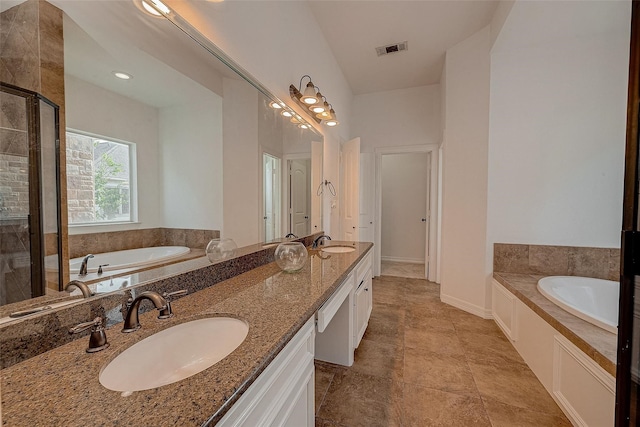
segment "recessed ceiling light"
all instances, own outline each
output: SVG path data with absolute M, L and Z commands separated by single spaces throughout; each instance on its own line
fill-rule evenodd
M 116 77 L 123 80 L 128 80 L 133 78 L 133 76 L 124 72 L 114 71 L 113 73 L 115 77 Z

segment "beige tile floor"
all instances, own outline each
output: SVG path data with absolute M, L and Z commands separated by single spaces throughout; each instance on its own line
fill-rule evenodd
M 425 264 L 419 264 L 399 262 L 385 261 L 381 261 L 381 276 L 390 276 L 414 278 L 425 279 Z
M 367 331 L 355 355 L 355 364 L 348 368 L 316 361 L 316 427 L 384 426 L 449 427 L 485 426 L 490 427 L 571 427 L 570 423 L 493 321 L 481 319 L 440 302 L 438 285 L 425 280 L 384 276 L 374 279 L 374 307 Z

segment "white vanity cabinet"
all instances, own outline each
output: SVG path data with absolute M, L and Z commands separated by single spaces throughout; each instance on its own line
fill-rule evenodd
M 314 372 L 315 319 L 311 318 L 305 324 L 248 389 L 215 426 L 221 427 L 238 426 L 250 427 L 261 426 L 310 427 L 315 426 Z
M 327 301 L 317 312 L 316 359 L 345 366 L 351 366 L 354 361 L 354 351 L 357 347 L 365 332 L 372 309 L 372 256 L 370 250 Z
M 357 277 L 355 284 L 354 307 L 353 313 L 354 319 L 354 336 L 353 340 L 355 349 L 358 347 L 368 325 L 368 321 L 372 311 L 372 295 L 373 291 L 372 284 L 372 260 L 371 253 L 368 253 L 360 263 L 356 269 Z

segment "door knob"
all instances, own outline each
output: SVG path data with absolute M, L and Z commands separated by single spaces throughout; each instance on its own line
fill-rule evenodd
M 422 222 L 426 222 L 426 218 L 422 218 L 421 220 Z

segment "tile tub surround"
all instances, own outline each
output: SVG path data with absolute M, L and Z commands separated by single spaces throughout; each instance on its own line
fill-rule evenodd
M 90 253 L 101 253 L 155 246 L 186 246 L 191 248 L 204 249 L 211 239 L 220 237 L 220 230 L 183 229 L 169 228 L 151 228 L 147 229 L 107 232 L 69 235 L 69 250 L 70 258 L 82 257 Z
M 532 274 L 549 276 L 554 275 L 580 276 L 619 281 L 620 273 L 620 250 L 616 248 L 600 248 L 540 245 L 512 244 L 494 243 L 493 272 Z
M 615 378 L 616 371 L 617 335 L 606 331 L 569 313 L 551 302 L 537 290 L 537 281 L 544 276 L 538 275 L 494 272 L 493 278 L 530 308 L 551 326 L 575 345 Z
M 215 424 L 302 326 L 333 293 L 357 263 L 372 247 L 372 243 L 357 243 L 355 252 L 331 255 L 327 260 L 311 254 L 303 270 L 294 274 L 282 273 L 274 262 L 267 264 L 177 300 L 173 305 L 175 316 L 167 320 L 158 320 L 155 313 L 144 313 L 140 319 L 143 328 L 133 334 L 119 333 L 119 325 L 106 330 L 111 347 L 96 354 L 85 354 L 86 339 L 78 340 L 0 371 L 3 419 L 6 425 L 19 426 L 47 425 L 84 426 L 113 425 L 115 419 L 130 425 L 163 425 L 198 426 L 210 419 L 210 425 Z M 154 333 L 177 324 L 212 315 L 230 315 L 246 320 L 249 325 L 249 333 L 246 339 L 232 354 L 215 365 L 187 379 L 155 389 L 136 392 L 127 397 L 103 387 L 98 380 L 100 369 L 128 347 Z
M 0 369 L 6 368 L 75 340 L 85 341 L 88 333 L 73 335 L 68 334 L 69 328 L 99 316 L 105 318 L 107 327 L 122 322 L 126 311 L 127 300 L 145 290 L 153 290 L 161 293 L 185 289 L 191 294 L 233 277 L 274 261 L 275 246 L 264 249 L 261 243 L 237 249 L 235 258 L 218 262 L 213 264 L 205 257 L 165 266 L 135 274 L 137 283 L 127 289 L 108 294 L 95 296 L 80 303 L 26 318 L 0 326 Z M 67 292 L 54 295 L 42 297 L 9 306 L 0 306 L 0 316 L 4 317 L 11 312 L 44 305 L 61 299 L 62 294 L 68 298 Z M 309 246 L 321 232 L 297 240 Z M 153 310 L 153 305 L 144 300 L 140 307 L 140 313 Z

